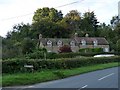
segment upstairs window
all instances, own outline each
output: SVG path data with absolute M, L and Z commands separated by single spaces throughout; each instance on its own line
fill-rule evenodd
M 57 43 L 58 47 L 61 47 L 62 45 L 62 41 L 60 39 Z
M 52 47 L 52 41 L 49 40 L 47 43 L 47 45 L 48 47 Z
M 86 41 L 83 39 L 81 42 L 83 47 L 84 46 L 86 45 Z
M 70 44 L 71 47 L 75 47 L 75 41 L 71 41 Z

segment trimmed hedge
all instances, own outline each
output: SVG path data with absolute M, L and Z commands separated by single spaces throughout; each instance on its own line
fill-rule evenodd
M 95 53 L 99 52 L 97 53 L 102 52 L 103 52 L 103 49 L 101 48 L 82 48 L 78 50 L 80 51 L 78 52 L 97 52 Z
M 99 64 L 114 62 L 118 62 L 120 59 L 120 55 L 119 57 L 117 56 L 115 57 L 104 57 L 96 58 L 92 57 L 86 58 L 68 58 L 64 59 L 66 58 L 56 59 L 43 60 L 37 59 L 29 59 L 31 60 L 25 59 L 14 59 L 6 60 L 2 61 L 2 72 L 5 73 L 11 73 L 22 72 L 26 72 L 24 66 L 24 65 L 28 64 L 26 65 L 33 65 L 34 67 L 34 71 L 41 71 L 43 69 L 67 69 L 79 67 L 90 65 Z
M 25 55 L 25 57 L 23 58 L 30 59 L 45 59 L 43 58 L 52 59 L 65 58 L 75 58 L 77 56 L 84 56 L 89 57 L 99 54 L 116 54 L 117 56 L 117 53 L 107 52 L 79 52 L 73 53 L 75 52 L 65 53 L 58 53 L 50 52 L 48 53 L 44 52 L 37 50 L 39 51 L 34 51 L 36 52 L 32 53 Z M 99 50 L 99 48 L 94 49 L 97 50 Z M 82 50 L 82 49 L 81 48 L 81 50 Z M 45 55 L 46 55 L 46 56 L 45 57 Z

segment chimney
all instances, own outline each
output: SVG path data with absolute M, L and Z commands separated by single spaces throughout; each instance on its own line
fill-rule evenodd
M 75 33 L 74 36 L 75 38 L 78 37 L 78 33 Z
M 85 37 L 89 37 L 89 34 L 86 34 Z

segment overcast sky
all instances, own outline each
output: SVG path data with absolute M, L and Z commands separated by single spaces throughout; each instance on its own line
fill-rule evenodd
M 0 18 L 0 35 L 4 37 L 6 36 L 7 32 L 12 30 L 13 25 L 17 24 L 22 22 L 26 24 L 27 23 L 31 23 L 32 21 L 33 14 L 32 13 L 39 8 L 48 7 L 52 7 L 58 9 L 56 10 L 61 10 L 64 15 L 70 11 L 71 10 L 77 10 L 82 13 L 83 13 L 89 10 L 90 11 L 94 11 L 97 18 L 100 23 L 106 22 L 104 23 L 109 24 L 112 17 L 113 16 L 118 15 L 118 1 L 120 0 L 0 0 L 0 13 L 1 11 Z M 74 2 L 78 2 L 76 3 L 62 7 L 57 7 L 59 6 L 71 3 Z

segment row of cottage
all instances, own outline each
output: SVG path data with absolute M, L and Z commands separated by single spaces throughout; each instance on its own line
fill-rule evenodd
M 76 37 L 76 36 L 72 38 L 42 38 L 42 36 L 40 33 L 39 38 L 39 47 L 43 47 L 47 49 L 48 52 L 58 52 L 60 47 L 64 45 L 69 45 L 71 48 L 73 52 L 78 52 L 80 48 L 103 48 L 104 53 L 105 52 L 109 52 L 109 44 L 107 40 L 105 38 L 101 37 Z

